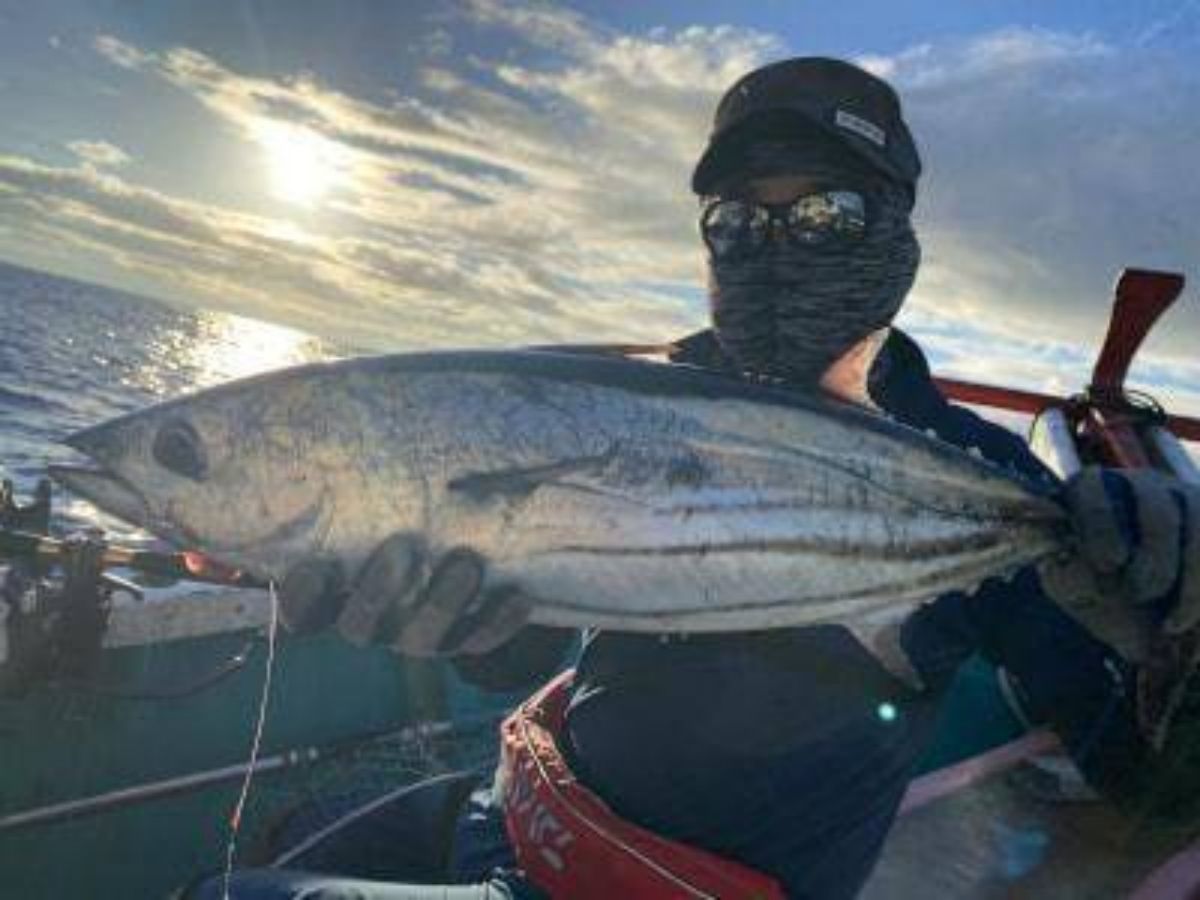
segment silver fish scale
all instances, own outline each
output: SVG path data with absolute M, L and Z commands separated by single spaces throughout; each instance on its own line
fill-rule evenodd
M 556 386 L 546 405 L 560 410 L 591 409 L 597 418 L 589 428 L 570 418 L 566 431 L 589 436 L 574 446 L 585 462 L 540 476 L 536 491 L 444 498 L 435 533 L 486 551 L 495 582 L 512 581 L 546 601 L 545 622 L 631 627 L 628 612 L 633 605 L 647 628 L 693 630 L 764 627 L 867 616 L 955 589 L 971 587 L 986 574 L 1016 566 L 1050 545 L 1043 528 L 1010 520 L 1013 497 L 1011 483 L 997 478 L 997 494 L 965 509 L 960 483 L 979 474 L 923 468 L 932 461 L 875 435 L 792 416 L 751 421 L 743 402 L 649 398 L 572 386 Z M 550 441 L 515 466 L 536 466 L 571 458 Z
M 515 585 L 537 598 L 535 621 L 656 631 L 760 628 L 826 621 L 865 621 L 898 614 L 921 601 L 1039 559 L 1057 548 L 1058 507 L 1011 476 L 899 426 L 877 423 L 829 403 L 790 404 L 699 376 L 693 393 L 686 375 L 658 390 L 579 374 L 565 361 L 546 374 L 527 361 L 512 366 L 497 353 L 497 366 L 400 366 L 339 364 L 253 379 L 100 426 L 122 432 L 92 443 L 125 450 L 98 460 L 133 486 L 175 539 L 260 575 L 278 578 L 296 561 L 314 555 L 337 557 L 353 572 L 377 543 L 397 530 L 421 533 L 435 554 L 466 545 L 489 559 L 488 582 Z M 182 418 L 202 437 L 211 468 L 201 482 L 188 481 L 158 465 L 148 444 L 165 422 Z M 651 381 L 660 376 L 647 364 L 623 363 Z

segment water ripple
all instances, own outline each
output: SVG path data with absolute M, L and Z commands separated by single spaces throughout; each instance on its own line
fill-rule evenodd
M 63 437 L 76 430 L 171 397 L 256 372 L 341 355 L 336 347 L 299 331 L 233 315 L 208 311 L 185 312 L 139 297 L 0 263 L 0 320 L 6 324 L 0 335 L 0 477 L 13 479 L 19 492 L 29 492 L 44 473 L 46 462 L 74 461 L 73 452 L 60 444 Z M 106 517 L 78 498 L 61 497 L 57 525 L 63 528 L 97 525 L 113 531 L 113 539 L 144 540 L 142 533 Z

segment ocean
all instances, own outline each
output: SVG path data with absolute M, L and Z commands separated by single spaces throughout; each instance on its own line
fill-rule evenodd
M 331 343 L 300 331 L 216 310 L 185 311 L 143 297 L 0 263 L 0 478 L 12 480 L 19 497 L 28 498 L 49 462 L 83 462 L 61 439 L 76 430 L 138 408 L 220 382 L 266 370 L 345 355 Z M 91 527 L 103 528 L 112 541 L 152 545 L 150 536 L 106 515 L 56 486 L 54 530 L 60 533 Z

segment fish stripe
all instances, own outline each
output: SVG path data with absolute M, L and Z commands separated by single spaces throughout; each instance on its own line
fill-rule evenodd
M 594 546 L 570 544 L 547 548 L 538 555 L 556 555 L 567 554 L 624 557 L 665 557 L 691 555 L 702 557 L 709 555 L 750 553 L 815 554 L 841 558 L 858 558 L 866 560 L 900 560 L 929 555 L 953 555 L 974 550 L 988 549 L 1004 542 L 1004 536 L 998 532 L 982 532 L 959 537 L 917 540 L 880 545 L 865 544 L 849 539 L 826 539 L 821 537 L 744 541 L 715 544 L 685 544 L 658 546 Z

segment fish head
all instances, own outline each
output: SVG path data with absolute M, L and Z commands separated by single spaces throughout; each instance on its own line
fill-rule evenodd
M 183 549 L 195 550 L 263 577 L 281 577 L 286 561 L 319 542 L 327 517 L 319 454 L 310 453 L 319 411 L 301 408 L 304 402 L 285 387 L 269 390 L 253 383 L 221 387 L 130 414 L 70 435 L 64 442 L 88 457 L 94 467 L 53 466 L 50 475 L 108 512 L 137 525 Z

